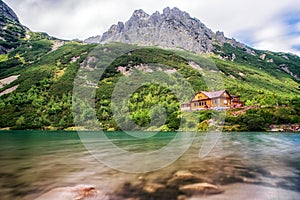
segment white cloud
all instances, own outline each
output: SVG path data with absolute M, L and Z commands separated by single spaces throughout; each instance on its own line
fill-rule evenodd
M 299 32 L 300 32 L 300 22 L 298 22 L 295 26 L 295 30 Z
M 267 25 L 261 28 L 255 32 L 252 39 L 253 39 L 253 47 L 258 49 L 269 50 L 280 52 L 288 52 L 300 55 L 300 50 L 293 47 L 300 44 L 300 35 L 296 35 L 294 34 L 295 30 L 295 25 L 286 24 L 281 22 L 275 21 L 276 22 L 271 22 Z
M 286 27 L 282 20 L 282 16 L 300 7 L 300 0 L 287 0 L 283 1 L 277 0 L 242 0 L 209 0 L 191 0 L 187 1 L 177 0 L 153 0 L 149 1 L 141 0 L 128 0 L 124 1 L 110 0 L 11 0 L 5 0 L 16 12 L 22 22 L 34 31 L 44 31 L 57 37 L 69 39 L 77 38 L 84 39 L 90 36 L 101 34 L 109 28 L 109 26 L 120 21 L 125 21 L 129 19 L 133 11 L 140 8 L 150 14 L 157 10 L 161 12 L 164 7 L 177 7 L 182 10 L 187 11 L 191 16 L 199 19 L 214 31 L 219 30 L 224 31 L 228 37 L 234 37 L 241 40 L 247 37 L 255 47 L 277 51 L 293 51 L 292 44 L 297 36 L 288 36 L 288 30 L 281 29 Z M 297 25 L 298 29 L 300 29 L 300 24 Z

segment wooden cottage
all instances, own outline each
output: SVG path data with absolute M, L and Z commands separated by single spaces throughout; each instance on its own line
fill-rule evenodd
M 193 97 L 190 102 L 181 104 L 181 110 L 184 111 L 191 111 L 209 109 L 219 110 L 228 109 L 232 107 L 232 97 L 228 92 L 227 90 L 220 90 L 222 91 L 217 91 L 209 92 L 203 91 L 196 93 Z

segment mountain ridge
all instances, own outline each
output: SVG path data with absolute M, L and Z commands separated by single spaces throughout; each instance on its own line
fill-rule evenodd
M 190 84 L 194 91 L 208 90 L 199 69 L 206 69 L 205 76 L 208 80 L 216 81 L 216 75 L 221 76 L 224 83 L 221 89 L 227 89 L 231 94 L 239 95 L 246 105 L 255 108 L 247 110 L 229 111 L 226 117 L 225 130 L 234 131 L 259 130 L 268 130 L 271 124 L 300 124 L 300 94 L 299 81 L 294 77 L 300 77 L 300 57 L 289 54 L 257 50 L 249 48 L 248 52 L 244 45 L 232 39 L 226 38 L 222 32 L 214 33 L 198 20 L 193 19 L 186 13 L 176 9 L 165 9 L 164 14 L 156 13 L 150 15 L 138 9 L 127 23 L 119 23 L 112 28 L 115 32 L 108 33 L 103 39 L 103 44 L 87 44 L 80 41 L 63 41 L 50 36 L 45 33 L 32 32 L 14 19 L 3 17 L 6 28 L 0 33 L 6 36 L 4 41 L 0 41 L 0 45 L 12 45 L 0 55 L 0 128 L 23 129 L 68 129 L 74 127 L 75 119 L 83 119 L 90 123 L 91 109 L 82 109 L 83 113 L 78 113 L 75 117 L 72 108 L 74 96 L 73 91 L 75 79 L 79 79 L 84 93 L 91 88 L 96 89 L 95 100 L 95 111 L 101 127 L 105 130 L 121 130 L 115 121 L 111 106 L 111 96 L 120 78 L 128 78 L 121 70 L 130 71 L 136 69 L 139 74 L 149 70 L 161 70 L 165 72 L 180 73 L 186 81 Z M 127 120 L 134 120 L 137 124 L 147 127 L 154 113 L 150 112 L 153 105 L 162 103 L 166 109 L 168 117 L 165 124 L 161 127 L 152 127 L 148 130 L 177 130 L 179 121 L 186 119 L 183 125 L 188 131 L 190 126 L 197 126 L 200 130 L 208 123 L 210 112 L 180 113 L 179 102 L 168 88 L 163 85 L 155 84 L 148 84 L 136 91 L 130 100 L 130 116 L 118 118 L 123 122 Z M 145 39 L 153 37 L 157 34 L 157 38 L 163 40 L 166 44 L 170 44 L 171 48 L 160 48 L 166 45 L 150 45 L 140 46 L 123 43 L 109 43 L 108 38 L 116 39 L 125 37 L 124 31 L 132 29 L 131 36 L 136 36 L 139 26 L 141 26 L 140 35 L 147 32 L 152 26 L 152 33 L 140 38 Z M 182 37 L 187 37 L 193 42 L 195 35 L 193 31 L 198 32 L 201 37 L 192 46 L 203 52 L 208 52 L 203 55 L 183 46 L 178 51 L 178 46 L 169 42 L 172 35 L 176 33 L 177 24 L 182 33 Z M 98 67 L 105 66 L 109 64 L 100 80 L 92 81 Z M 111 56 L 116 56 L 115 52 L 128 52 L 118 57 L 110 64 Z M 75 76 L 80 71 L 90 72 L 91 76 Z M 153 68 L 146 66 L 155 63 L 159 64 L 159 69 Z M 211 68 L 207 58 L 214 63 L 216 70 Z M 100 42 L 101 37 L 97 36 L 90 39 Z M 173 89 L 179 90 L 180 84 L 173 84 Z M 201 67 L 193 67 L 190 63 L 195 63 Z M 166 37 L 166 33 L 171 34 L 170 38 Z M 148 44 L 153 44 L 151 39 Z M 83 105 L 84 101 L 78 104 Z M 121 106 L 125 105 L 123 101 Z
M 1 0 L 0 1 L 0 54 L 3 54 L 8 52 L 15 48 L 19 45 L 21 39 L 25 37 L 27 28 L 22 25 L 19 20 L 15 12 L 7 5 Z
M 0 1 L 0 13 L 4 15 L 7 18 L 14 21 L 19 22 L 19 20 L 15 12 L 6 4 L 1 0 Z
M 226 43 L 234 47 L 243 48 L 248 54 L 256 54 L 251 48 L 244 44 L 237 41 L 233 38 L 232 39 L 225 37 L 223 32 L 218 31 L 215 33 L 204 24 L 199 19 L 191 17 L 188 13 L 175 7 L 173 8 L 166 7 L 161 14 L 157 11 L 150 15 L 145 12 L 141 9 L 135 10 L 129 20 L 125 22 L 119 22 L 113 25 L 96 40 L 92 40 L 92 36 L 84 42 L 101 43 L 118 42 L 130 44 L 148 45 L 146 46 L 154 45 L 173 48 L 181 48 L 199 53 L 211 53 L 215 49 L 215 45 L 223 45 Z

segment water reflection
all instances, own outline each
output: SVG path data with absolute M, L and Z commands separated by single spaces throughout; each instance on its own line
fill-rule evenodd
M 164 186 L 160 193 L 153 194 L 152 199 L 163 199 L 161 195 L 168 194 L 170 198 L 180 194 L 176 184 L 180 184 L 182 180 L 174 180 L 174 174 L 179 171 L 188 171 L 194 176 L 186 180 L 188 184 L 203 181 L 222 186 L 226 192 L 220 195 L 205 197 L 209 199 L 223 199 L 228 195 L 233 195 L 231 199 L 244 199 L 241 197 L 254 197 L 254 191 L 257 199 L 267 199 L 258 197 L 263 194 L 257 191 L 266 191 L 270 197 L 275 195 L 279 199 L 300 199 L 300 193 L 300 135 L 294 134 L 260 133 L 224 133 L 213 151 L 205 159 L 200 159 L 198 155 L 203 139 L 203 134 L 197 135 L 193 144 L 181 158 L 171 165 L 158 171 L 142 174 L 133 174 L 121 172 L 109 168 L 95 160 L 80 142 L 77 133 L 71 132 L 7 131 L 9 132 L 0 132 L 0 194 L 2 200 L 21 199 L 34 199 L 44 193 L 56 187 L 69 186 L 80 184 L 90 184 L 95 186 L 113 197 L 126 198 L 133 197 L 141 199 L 149 198 L 143 190 L 144 184 L 160 184 Z M 153 138 L 146 143 L 130 138 L 125 138 L 117 132 L 110 136 L 114 143 L 135 152 L 152 150 L 156 148 L 160 148 L 171 139 L 167 137 Z M 149 160 L 149 164 L 157 161 Z M 176 185 L 170 186 L 170 182 Z M 123 162 L 127 162 L 125 157 Z M 128 194 L 128 190 L 133 192 Z

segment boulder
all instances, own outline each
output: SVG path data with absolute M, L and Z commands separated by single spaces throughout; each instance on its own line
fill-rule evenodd
M 195 184 L 191 184 L 180 187 L 179 190 L 187 195 L 191 196 L 196 195 L 206 195 L 215 194 L 219 194 L 224 192 L 224 190 L 223 190 L 217 186 L 207 183 L 197 183 Z
M 157 191 L 165 188 L 165 186 L 161 184 L 153 183 L 150 183 L 146 184 L 143 188 L 144 191 L 148 193 L 153 193 L 157 192 Z
M 188 171 L 177 171 L 173 176 L 172 178 L 167 181 L 167 186 L 174 187 L 178 188 L 178 187 L 189 184 L 203 182 L 208 181 L 208 180 L 198 175 L 195 175 Z

